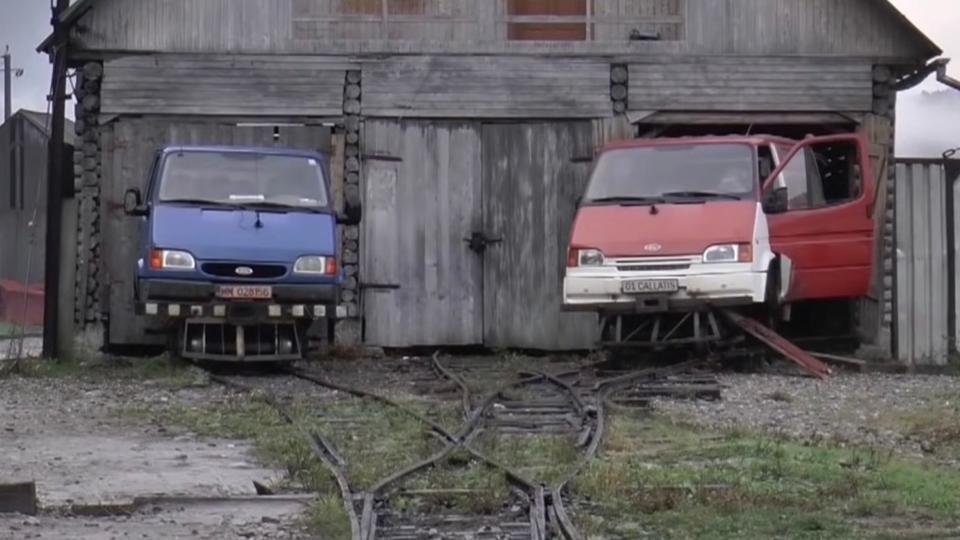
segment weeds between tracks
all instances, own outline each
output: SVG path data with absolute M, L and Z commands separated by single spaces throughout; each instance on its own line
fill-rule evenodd
M 353 540 L 396 539 L 442 534 L 449 538 L 487 533 L 494 537 L 545 539 L 551 538 L 582 539 L 564 501 L 569 484 L 598 454 L 607 422 L 605 410 L 609 396 L 633 384 L 686 370 L 699 362 L 635 371 L 588 384 L 582 375 L 597 364 L 552 373 L 517 370 L 506 376 L 500 371 L 481 370 L 466 376 L 440 362 L 436 354 L 429 365 L 438 380 L 447 380 L 455 385 L 461 397 L 462 425 L 455 432 L 395 399 L 335 382 L 309 370 L 291 369 L 286 373 L 310 383 L 374 403 L 409 418 L 441 444 L 433 453 L 360 488 L 348 479 L 349 463 L 321 431 L 305 427 L 274 397 L 261 391 L 257 394 L 306 440 L 313 454 L 336 481 Z M 507 378 L 475 405 L 471 385 L 482 388 L 497 378 Z M 476 463 L 496 474 L 478 490 Z M 246 391 L 256 390 L 233 380 L 214 376 L 213 381 Z M 440 478 L 446 482 L 464 482 L 468 487 L 426 487 Z M 474 504 L 456 504 L 467 495 Z

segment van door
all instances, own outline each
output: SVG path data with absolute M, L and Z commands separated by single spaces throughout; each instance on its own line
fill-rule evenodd
M 786 189 L 786 205 L 776 209 L 767 208 L 772 249 L 782 257 L 784 267 L 790 269 L 789 282 L 785 284 L 784 301 L 851 298 L 863 297 L 868 293 L 873 275 L 875 232 L 873 209 L 876 186 L 870 166 L 867 141 L 862 135 L 852 134 L 809 138 L 793 146 L 782 144 L 773 144 L 778 166 L 764 184 L 764 195 L 769 195 L 775 189 Z

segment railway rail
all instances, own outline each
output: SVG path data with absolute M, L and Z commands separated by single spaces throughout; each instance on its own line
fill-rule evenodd
M 314 453 L 336 480 L 350 524 L 352 540 L 411 540 L 421 538 L 484 539 L 578 540 L 584 538 L 575 525 L 569 506 L 571 482 L 598 456 L 609 423 L 608 410 L 615 405 L 644 405 L 647 401 L 635 398 L 638 394 L 648 398 L 664 394 L 695 398 L 713 394 L 716 382 L 704 374 L 685 375 L 704 362 L 696 360 L 671 366 L 627 371 L 601 379 L 596 377 L 597 364 L 580 365 L 551 373 L 511 369 L 506 373 L 473 365 L 447 366 L 435 354 L 427 365 L 437 381 L 454 385 L 459 393 L 462 424 L 453 431 L 407 405 L 385 396 L 336 382 L 311 369 L 287 368 L 286 375 L 395 409 L 419 421 L 443 446 L 424 460 L 394 472 L 363 491 L 354 491 L 345 472 L 346 457 L 340 456 L 322 433 L 302 427 L 274 395 L 258 394 L 308 440 Z M 412 489 L 406 484 L 432 469 L 449 469 L 465 462 L 460 456 L 481 464 L 507 486 L 493 511 L 480 512 L 455 507 L 420 511 L 438 498 L 472 495 L 473 490 L 461 488 Z M 483 438 L 496 441 L 512 438 L 523 440 L 532 436 L 560 438 L 576 448 L 577 459 L 561 473 L 548 479 L 533 477 L 520 467 L 511 467 L 492 457 L 477 444 Z M 212 375 L 211 380 L 246 392 L 256 388 L 226 377 Z M 477 391 L 477 387 L 490 386 L 490 381 L 497 381 L 489 391 Z

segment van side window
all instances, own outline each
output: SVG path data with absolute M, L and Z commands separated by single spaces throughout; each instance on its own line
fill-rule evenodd
M 763 144 L 758 147 L 758 181 L 761 186 L 771 174 L 775 168 L 772 148 L 768 145 Z
M 823 191 L 827 204 L 837 204 L 857 199 L 863 191 L 863 180 L 858 158 L 858 150 L 856 146 L 845 142 L 836 144 L 820 144 L 811 148 L 811 152 L 815 157 L 819 174 L 823 187 Z
M 807 162 L 804 155 L 800 154 L 791 160 L 782 173 L 784 184 L 787 189 L 789 210 L 800 210 L 814 208 L 810 195 Z M 786 158 L 790 151 L 790 147 L 785 145 L 777 145 L 776 149 L 781 162 Z
M 848 143 L 820 144 L 804 148 L 801 153 L 795 156 L 783 171 L 783 179 L 788 190 L 789 210 L 813 209 L 835 205 L 857 199 L 862 194 L 863 186 L 862 170 L 860 170 L 856 146 Z M 791 150 L 788 145 L 775 145 L 778 156 L 781 162 Z

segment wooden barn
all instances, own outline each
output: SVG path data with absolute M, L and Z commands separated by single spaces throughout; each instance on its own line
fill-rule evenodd
M 342 296 L 353 318 L 339 326 L 340 339 L 387 347 L 474 345 L 552 350 L 589 348 L 597 334 L 595 318 L 559 313 L 566 240 L 576 201 L 590 172 L 593 149 L 614 138 L 750 131 L 794 135 L 854 131 L 868 132 L 883 187 L 876 217 L 884 233 L 876 290 L 854 312 L 864 341 L 889 350 L 891 338 L 895 183 L 891 171 L 896 85 L 942 52 L 885 0 L 79 0 L 65 13 L 70 63 L 79 73 L 76 90 L 78 237 L 75 307 L 79 326 L 103 332 L 110 345 L 141 343 L 150 338 L 132 312 L 135 223 L 121 211 L 124 189 L 143 184 L 154 148 L 165 143 L 231 143 L 303 146 L 330 152 L 340 199 L 363 207 L 363 224 L 344 231 L 344 264 L 350 278 Z

